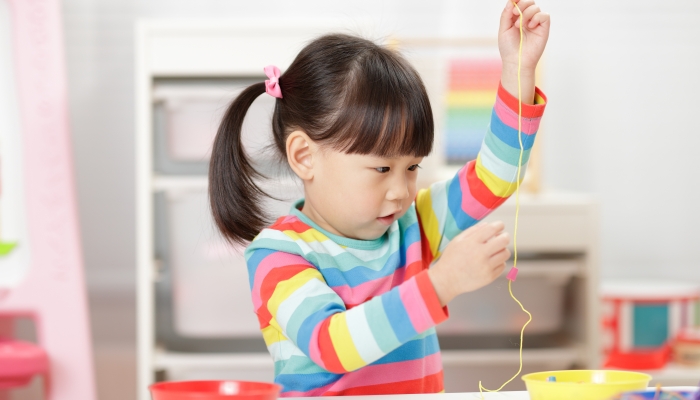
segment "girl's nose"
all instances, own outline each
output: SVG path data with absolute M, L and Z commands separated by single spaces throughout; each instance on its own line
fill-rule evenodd
M 405 177 L 395 179 L 393 183 L 392 181 L 392 185 L 389 189 L 387 193 L 387 200 L 393 201 L 398 200 L 402 200 L 406 199 L 409 195 L 409 191 L 408 182 Z

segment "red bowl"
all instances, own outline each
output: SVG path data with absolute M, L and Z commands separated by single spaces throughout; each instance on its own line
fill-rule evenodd
M 230 400 L 234 399 L 241 400 L 276 400 L 282 387 L 271 383 L 225 380 L 213 380 L 211 381 L 180 381 L 155 383 L 149 387 L 151 394 L 153 400 Z

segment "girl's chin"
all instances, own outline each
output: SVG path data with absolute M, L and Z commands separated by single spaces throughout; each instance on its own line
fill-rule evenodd
M 352 235 L 341 235 L 350 239 L 359 240 L 363 240 L 368 241 L 375 240 L 380 238 L 388 231 L 389 225 L 380 224 L 376 224 L 373 228 L 365 229 L 360 230 L 362 231 L 357 231 Z

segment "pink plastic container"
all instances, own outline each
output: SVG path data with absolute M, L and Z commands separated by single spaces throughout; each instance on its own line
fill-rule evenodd
M 211 381 L 194 381 L 162 382 L 154 384 L 149 387 L 153 400 L 230 400 L 234 399 L 241 400 L 275 400 L 278 396 L 282 386 L 270 383 L 227 380 L 213 380 Z

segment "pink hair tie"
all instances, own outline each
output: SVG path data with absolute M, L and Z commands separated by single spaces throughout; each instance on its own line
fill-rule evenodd
M 279 69 L 273 65 L 269 65 L 264 68 L 264 71 L 268 78 L 270 78 L 269 80 L 265 80 L 266 92 L 270 95 L 277 98 L 283 98 L 282 94 L 281 89 L 279 85 L 279 78 L 281 73 Z

